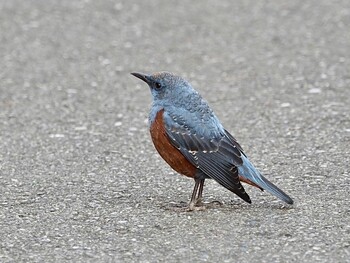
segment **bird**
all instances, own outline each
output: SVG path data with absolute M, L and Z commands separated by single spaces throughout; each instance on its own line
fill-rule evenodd
M 261 190 L 265 190 L 288 204 L 293 204 L 292 198 L 272 183 L 259 172 L 251 162 L 236 139 L 226 130 L 206 101 L 192 86 L 187 80 L 173 73 L 162 71 L 150 74 L 135 72 L 130 73 L 147 83 L 150 89 L 153 99 L 149 117 L 149 127 L 152 141 L 160 156 L 178 173 L 194 179 L 195 183 L 190 201 L 187 207 L 188 211 L 199 210 L 203 207 L 202 198 L 205 179 L 212 179 L 250 204 L 251 200 L 241 182 L 251 185 Z

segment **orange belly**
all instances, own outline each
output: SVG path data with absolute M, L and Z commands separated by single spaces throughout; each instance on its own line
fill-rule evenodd
M 163 118 L 163 114 L 164 110 L 160 110 L 157 114 L 155 119 L 151 126 L 150 131 L 153 142 L 155 147 L 158 152 L 162 157 L 173 169 L 179 173 L 189 177 L 194 177 L 196 173 L 197 168 L 188 161 L 178 149 L 171 144 L 167 135 L 165 129 Z

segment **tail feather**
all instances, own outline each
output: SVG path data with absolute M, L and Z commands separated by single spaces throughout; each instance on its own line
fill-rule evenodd
M 293 200 L 287 194 L 272 183 L 265 178 L 265 177 L 260 174 L 261 182 L 262 183 L 256 183 L 260 186 L 265 190 L 274 195 L 283 201 L 289 204 L 293 204 Z
M 238 168 L 240 176 L 241 176 L 247 179 L 262 188 L 283 201 L 289 204 L 293 204 L 293 200 L 284 192 L 272 183 L 262 175 L 260 173 L 250 162 L 246 156 L 242 155 L 243 164 L 240 166 Z

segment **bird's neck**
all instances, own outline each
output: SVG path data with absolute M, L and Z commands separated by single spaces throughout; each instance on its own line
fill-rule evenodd
M 151 126 L 152 124 L 155 120 L 157 114 L 160 110 L 164 109 L 164 105 L 161 105 L 155 102 L 153 102 L 152 105 L 149 115 L 149 125 Z

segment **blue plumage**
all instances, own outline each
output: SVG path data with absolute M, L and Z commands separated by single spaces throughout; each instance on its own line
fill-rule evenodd
M 168 72 L 162 72 L 149 75 L 135 73 L 131 73 L 146 82 L 150 86 L 153 97 L 153 102 L 149 117 L 149 121 L 151 128 L 154 123 L 157 115 L 160 111 L 163 111 L 162 119 L 164 124 L 164 130 L 169 141 L 192 165 L 196 167 L 196 171 L 193 176 L 198 184 L 203 188 L 205 178 L 211 178 L 215 180 L 224 187 L 235 193 L 247 202 L 251 202 L 249 197 L 240 182 L 242 180 L 265 190 L 289 204 L 294 203 L 290 197 L 260 174 L 260 173 L 252 164 L 244 153 L 242 148 L 231 134 L 225 129 L 208 104 L 192 86 L 185 80 L 180 77 Z M 201 196 L 201 192 L 197 196 Z
M 266 179 L 253 165 L 246 156 L 242 155 L 241 157 L 243 161 L 242 165 L 238 166 L 238 173 L 247 179 L 251 181 L 270 193 L 274 195 L 283 201 L 289 204 L 293 204 L 293 200 L 286 194 L 280 189 Z

